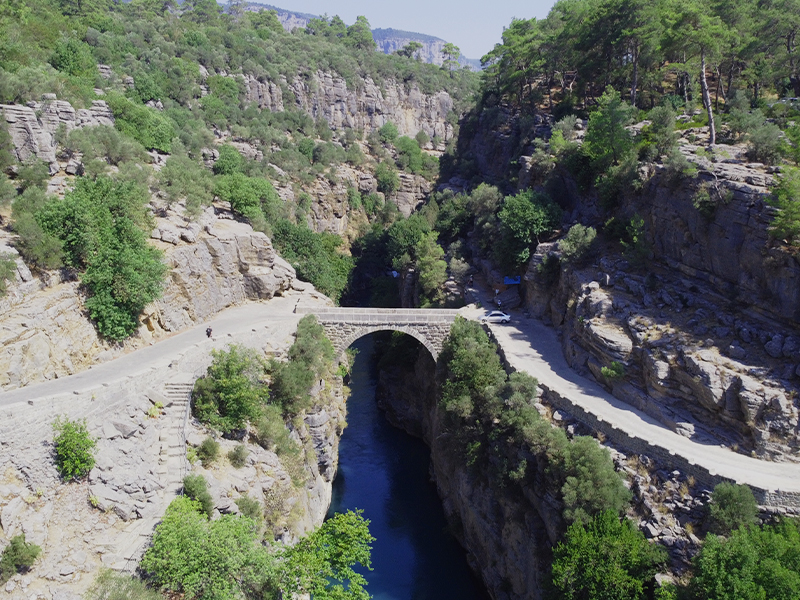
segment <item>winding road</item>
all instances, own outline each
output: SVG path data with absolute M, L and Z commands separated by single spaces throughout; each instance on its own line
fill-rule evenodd
M 556 332 L 538 320 L 520 315 L 509 324 L 489 325 L 510 366 L 536 377 L 540 384 L 591 415 L 598 421 L 652 446 L 663 449 L 666 456 L 674 456 L 691 465 L 698 465 L 713 476 L 747 484 L 762 492 L 761 497 L 766 505 L 800 510 L 800 464 L 763 461 L 733 452 L 725 447 L 701 443 L 681 436 L 642 412 L 614 397 L 599 385 L 575 373 L 567 364 Z M 210 348 L 222 348 L 227 344 L 245 338 L 248 333 L 266 325 L 281 323 L 280 330 L 289 333 L 294 330 L 301 315 L 294 312 L 300 298 L 297 294 L 263 303 L 252 303 L 224 310 L 214 319 L 149 346 L 72 376 L 36 384 L 0 394 L 0 408 L 20 402 L 32 402 L 39 398 L 80 392 L 108 382 L 142 374 L 154 368 L 166 367 L 190 347 L 201 344 Z M 467 318 L 478 319 L 485 311 L 472 304 L 460 311 Z M 205 329 L 210 325 L 214 333 L 212 340 L 206 340 Z M 488 296 L 481 298 L 479 290 L 472 288 L 471 292 L 487 304 Z M 313 304 L 301 312 L 314 312 Z

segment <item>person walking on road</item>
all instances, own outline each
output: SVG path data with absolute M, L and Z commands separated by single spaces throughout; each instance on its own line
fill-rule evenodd
M 209 326 L 206 330 L 206 334 L 208 338 L 211 338 L 212 334 L 212 328 L 210 327 Z

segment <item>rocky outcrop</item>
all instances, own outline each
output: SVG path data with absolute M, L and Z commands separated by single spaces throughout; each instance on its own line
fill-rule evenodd
M 280 111 L 288 109 L 301 110 L 315 118 L 324 118 L 333 129 L 351 128 L 363 130 L 367 134 L 378 129 L 388 122 L 394 123 L 401 135 L 415 136 L 422 129 L 430 138 L 437 136 L 445 141 L 453 138 L 453 126 L 445 120 L 454 107 L 453 101 L 447 92 L 442 91 L 432 95 L 423 94 L 416 85 L 409 88 L 389 79 L 380 86 L 367 77 L 360 88 L 350 89 L 344 79 L 329 72 L 318 71 L 307 79 L 298 77 L 291 81 L 262 81 L 251 76 L 245 76 L 245 100 L 272 111 Z
M 220 208 L 218 215 L 211 207 L 197 223 L 189 223 L 176 214 L 158 220 L 152 235 L 165 252 L 165 259 L 170 268 L 162 297 L 145 309 L 139 333 L 122 345 L 112 345 L 102 340 L 84 312 L 83 293 L 77 281 L 69 280 L 69 274 L 45 273 L 35 278 L 23 266 L 18 269 L 18 281 L 10 286 L 7 297 L 0 299 L 0 389 L 13 389 L 33 382 L 69 375 L 128 350 L 149 343 L 160 336 L 183 329 L 205 320 L 225 308 L 251 300 L 269 299 L 290 289 L 295 279 L 294 269 L 276 254 L 268 237 L 247 225 L 233 220 L 229 212 Z
M 101 125 L 114 126 L 113 114 L 104 100 L 93 100 L 89 109 L 76 109 L 68 102 L 56 99 L 55 94 L 44 94 L 42 102 L 30 102 L 25 105 L 0 105 L 0 109 L 6 122 L 13 145 L 15 156 L 21 163 L 33 156 L 49 164 L 51 176 L 60 170 L 56 155 L 56 134 L 62 127 L 65 134 L 76 128 Z
M 564 353 L 572 367 L 606 385 L 617 397 L 639 408 L 680 434 L 704 443 L 721 443 L 758 456 L 778 460 L 797 460 L 800 443 L 797 400 L 798 336 L 786 335 L 783 323 L 763 318 L 757 311 L 742 310 L 709 291 L 701 292 L 702 283 L 654 266 L 649 275 L 638 274 L 625 260 L 606 256 L 593 267 L 563 270 L 555 287 L 542 279 L 534 259 L 524 279 L 526 306 L 534 314 L 562 329 Z M 615 362 L 622 366 L 621 376 L 612 376 L 602 370 Z M 548 253 L 553 251 L 553 245 L 546 245 Z

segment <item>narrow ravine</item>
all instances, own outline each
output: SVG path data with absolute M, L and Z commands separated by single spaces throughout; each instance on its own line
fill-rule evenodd
M 452 598 L 463 600 L 485 600 L 489 597 L 480 582 L 469 569 L 465 552 L 450 533 L 436 489 L 429 476 L 430 452 L 423 442 L 390 425 L 376 403 L 376 367 L 372 356 L 373 342 L 368 336 L 353 344 L 359 352 L 353 366 L 350 384 L 351 392 L 347 402 L 347 426 L 341 439 L 339 450 L 339 471 L 333 485 L 333 499 L 329 514 L 359 507 L 371 522 L 370 530 L 376 540 L 373 546 L 373 572 L 363 572 L 369 583 L 368 590 L 376 600 L 413 600 Z

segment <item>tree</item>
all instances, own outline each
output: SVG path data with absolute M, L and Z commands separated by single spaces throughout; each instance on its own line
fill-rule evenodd
M 230 345 L 227 350 L 212 350 L 212 364 L 208 367 L 206 376 L 196 381 L 192 396 L 192 404 L 193 414 L 201 421 L 225 433 L 236 429 L 240 429 L 259 415 L 261 407 L 268 401 L 268 388 L 262 382 L 266 377 L 266 365 L 254 350 L 236 345 Z
M 586 436 L 577 436 L 570 445 L 565 467 L 566 480 L 561 490 L 565 504 L 564 514 L 566 521 L 588 523 L 593 516 L 602 511 L 610 511 L 617 515 L 623 512 L 631 497 L 630 491 L 623 485 L 621 477 L 616 472 L 607 449 L 603 448 L 593 438 Z
M 699 0 L 674 0 L 666 13 L 675 16 L 669 27 L 669 36 L 674 44 L 680 48 L 685 56 L 687 52 L 691 55 L 700 55 L 699 74 L 703 104 L 707 112 L 709 131 L 709 145 L 716 145 L 716 132 L 713 113 L 713 107 L 711 102 L 707 79 L 707 61 L 716 58 L 721 49 L 723 42 L 728 37 L 728 30 L 718 16 L 712 14 L 707 5 Z
M 418 51 L 422 49 L 423 45 L 417 41 L 413 40 L 408 42 L 404 47 L 396 51 L 396 54 L 408 58 L 414 58 L 416 54 L 417 61 L 419 57 Z
M 97 441 L 91 437 L 84 421 L 74 421 L 60 416 L 51 424 L 55 434 L 54 439 L 56 466 L 59 473 L 64 480 L 80 479 L 88 475 L 89 471 L 94 467 L 95 461 L 93 454 Z
M 632 107 L 621 100 L 619 93 L 615 90 L 609 87 L 600 98 L 597 110 L 590 115 L 584 143 L 584 147 L 597 166 L 598 171 L 604 171 L 614 164 L 619 164 L 624 157 L 630 153 L 633 147 L 633 136 L 625 127 L 630 124 L 632 116 Z
M 715 486 L 709 507 L 709 513 L 712 529 L 715 533 L 726 535 L 737 529 L 757 523 L 758 507 L 751 489 L 747 486 L 723 482 Z
M 776 524 L 762 528 L 754 527 L 736 529 L 727 540 L 710 533 L 693 562 L 694 572 L 689 588 L 692 597 L 698 600 L 758 600 L 791 599 L 800 597 L 800 522 L 796 519 L 782 519 Z
M 366 17 L 362 16 L 358 16 L 356 22 L 347 29 L 347 34 L 345 40 L 346 44 L 359 50 L 372 51 L 378 46 L 373 38 L 370 25 Z
M 198 511 L 198 503 L 185 497 L 177 497 L 169 505 L 162 521 L 156 528 L 151 547 L 147 550 L 141 562 L 141 569 L 151 575 L 154 582 L 164 589 L 185 593 L 188 597 L 210 599 L 238 597 L 241 581 L 250 570 L 260 564 L 266 563 L 268 559 L 258 543 L 254 521 L 239 515 L 225 515 L 214 521 L 209 521 L 205 515 Z
M 388 195 L 393 194 L 399 188 L 400 180 L 396 170 L 390 165 L 386 163 L 379 163 L 375 168 L 375 177 L 377 181 L 378 190 Z
M 370 596 L 364 587 L 367 583 L 364 577 L 352 568 L 356 563 L 371 571 L 371 544 L 375 539 L 369 533 L 369 520 L 363 518 L 361 511 L 349 511 L 343 514 L 337 514 L 316 530 L 282 553 L 279 559 L 281 588 L 295 590 L 300 594 L 310 594 L 313 598 L 321 600 L 368 600 Z
M 434 232 L 429 232 L 423 236 L 414 248 L 417 259 L 416 263 L 419 274 L 419 284 L 421 288 L 423 299 L 422 303 L 423 307 L 440 303 L 442 299 L 442 289 L 447 279 L 447 264 L 444 260 L 444 251 L 437 242 L 438 234 Z
M 444 57 L 444 59 L 442 67 L 450 71 L 458 68 L 458 60 L 461 55 L 460 49 L 452 43 L 447 42 L 442 48 L 441 52 Z
M 550 231 L 559 224 L 561 216 L 561 210 L 549 197 L 542 193 L 526 190 L 514 196 L 507 196 L 498 215 L 502 231 L 501 242 L 496 249 L 496 253 L 501 262 L 511 269 L 525 264 L 529 260 L 531 247 L 543 233 Z
M 771 195 L 768 199 L 769 204 L 776 207 L 778 211 L 771 225 L 770 236 L 781 239 L 792 245 L 800 244 L 800 169 L 786 167 Z
M 81 279 L 90 293 L 85 305 L 102 336 L 113 340 L 121 340 L 131 335 L 138 328 L 138 317 L 146 305 L 160 295 L 166 271 L 161 251 L 147 243 L 144 229 L 150 225 L 149 216 L 145 209 L 146 194 L 144 190 L 132 182 L 119 182 L 103 176 L 93 180 L 81 177 L 73 190 L 67 193 L 62 201 L 50 201 L 36 212 L 34 219 L 45 233 L 62 241 L 65 264 L 84 272 Z
M 570 526 L 563 541 L 558 544 L 553 552 L 552 583 L 564 600 L 637 600 L 646 598 L 645 590 L 653 583 L 658 566 L 666 562 L 666 553 L 664 549 L 646 541 L 643 535 L 628 518 L 620 519 L 614 511 L 604 511 L 585 524 L 577 522 Z

